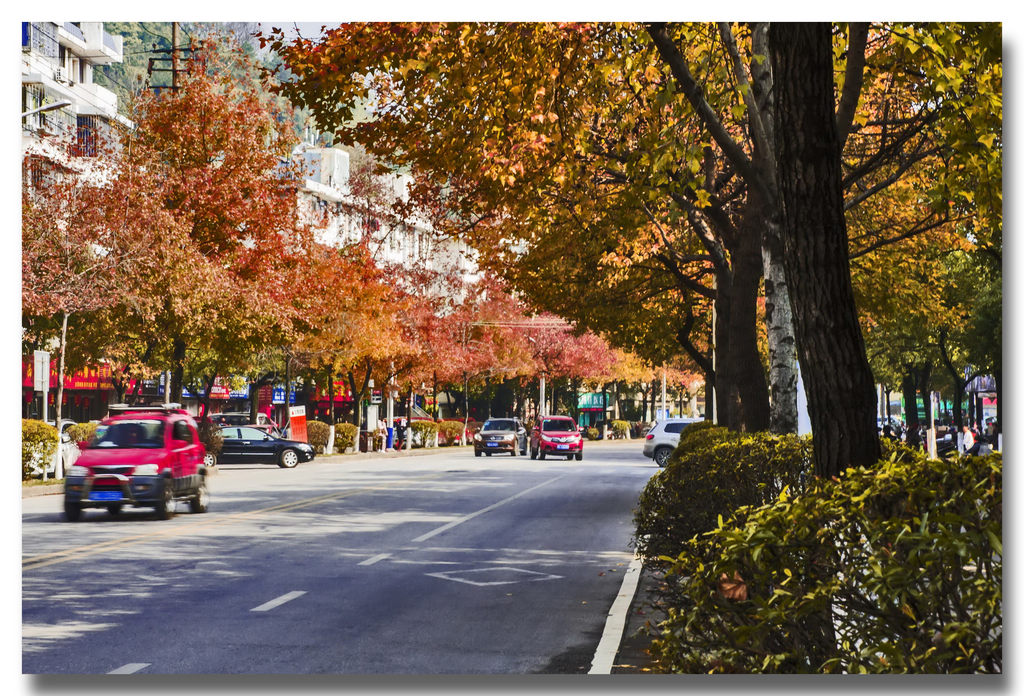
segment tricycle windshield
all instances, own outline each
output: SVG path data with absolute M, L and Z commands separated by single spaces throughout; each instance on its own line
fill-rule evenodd
M 156 419 L 134 419 L 132 420 L 120 420 L 103 427 L 97 428 L 95 439 L 91 446 L 95 448 L 160 448 L 164 446 L 164 422 Z

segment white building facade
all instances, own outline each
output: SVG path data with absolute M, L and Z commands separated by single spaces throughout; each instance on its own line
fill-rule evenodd
M 438 235 L 425 218 L 413 216 L 399 219 L 387 210 L 387 201 L 407 201 L 411 177 L 403 174 L 377 176 L 376 189 L 382 193 L 383 204 L 372 205 L 360 196 L 354 194 L 350 182 L 351 156 L 341 148 L 321 147 L 304 144 L 299 147 L 297 154 L 302 157 L 305 169 L 300 195 L 305 214 L 322 221 L 318 242 L 337 247 L 366 241 L 377 262 L 385 266 L 404 268 L 417 267 L 454 275 L 469 285 L 477 280 L 477 265 L 474 260 L 475 252 L 463 241 Z M 452 298 L 457 302 L 463 298 Z
M 118 100 L 114 92 L 92 81 L 95 67 L 123 61 L 123 38 L 106 33 L 103 22 L 23 22 L 21 71 L 22 93 L 22 152 L 73 168 L 78 159 L 94 156 L 101 141 L 115 123 L 130 127 L 131 122 L 118 114 Z

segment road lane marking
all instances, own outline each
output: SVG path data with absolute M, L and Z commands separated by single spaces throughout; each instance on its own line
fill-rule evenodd
M 389 558 L 393 554 L 389 553 L 383 553 L 376 555 L 357 564 L 363 566 L 367 566 L 372 565 L 382 560 Z
M 183 525 L 163 528 L 132 536 L 106 541 L 39 555 L 23 559 L 22 564 L 23 572 L 94 555 L 113 549 L 170 537 L 185 536 L 204 529 L 246 520 L 253 517 L 268 513 L 289 511 L 355 495 L 407 485 L 412 481 L 425 480 L 443 477 L 444 473 L 436 473 L 369 487 L 350 489 L 339 492 L 248 511 L 221 516 L 217 515 L 203 515 L 206 519 L 202 521 L 190 521 Z
M 413 539 L 413 543 L 422 542 L 476 517 L 486 513 L 540 488 L 565 477 L 567 475 L 561 475 L 541 483 L 482 509 L 453 521 L 432 531 Z
M 125 665 L 107 673 L 111 675 L 116 675 L 133 674 L 149 666 L 152 663 L 130 663 Z
M 629 610 L 639 582 L 642 563 L 640 559 L 634 558 L 624 573 L 623 581 L 618 594 L 609 612 L 604 631 L 595 653 L 589 674 L 610 674 L 616 656 L 618 652 L 626 625 Z
M 252 609 L 249 611 L 256 612 L 264 612 L 269 611 L 283 604 L 293 600 L 307 593 L 304 591 L 292 591 Z

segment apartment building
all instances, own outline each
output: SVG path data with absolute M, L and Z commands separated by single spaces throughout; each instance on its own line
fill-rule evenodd
M 94 68 L 123 61 L 123 38 L 106 33 L 103 22 L 23 22 L 21 71 L 22 91 L 22 154 L 79 171 L 88 163 L 82 160 L 95 155 L 98 144 L 114 124 L 130 126 L 131 122 L 118 114 L 117 97 L 113 92 L 93 81 Z
M 376 202 L 370 202 L 365 195 L 353 191 L 350 182 L 351 154 L 342 148 L 317 146 L 307 141 L 298 147 L 296 154 L 302 158 L 305 170 L 300 195 L 304 213 L 322 222 L 319 242 L 339 246 L 366 241 L 380 265 L 398 268 L 415 266 L 456 275 L 466 283 L 474 283 L 477 277 L 477 266 L 474 260 L 475 252 L 461 240 L 439 237 L 425 218 L 415 216 L 399 219 L 387 209 L 390 201 L 407 201 L 412 178 L 404 174 L 390 174 L 376 177 Z
M 94 67 L 123 61 L 122 39 L 104 31 L 103 22 L 23 22 L 22 27 L 21 80 L 22 84 L 22 157 L 29 166 L 25 169 L 30 184 L 53 170 L 67 172 L 74 176 L 89 176 L 99 142 L 113 125 L 131 126 L 131 122 L 118 114 L 117 97 L 113 92 L 93 82 Z M 98 365 L 64 376 L 64 417 L 83 422 L 103 416 L 112 387 L 109 366 Z M 22 356 L 22 417 L 39 417 L 42 411 L 41 397 L 34 392 L 31 356 Z M 51 364 L 49 407 L 52 411 L 57 385 L 57 364 L 55 359 Z

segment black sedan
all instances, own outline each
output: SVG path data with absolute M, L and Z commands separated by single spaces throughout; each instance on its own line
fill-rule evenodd
M 219 459 L 221 463 L 275 463 L 284 468 L 293 468 L 299 463 L 314 460 L 314 450 L 308 443 L 284 439 L 252 426 L 228 426 L 221 428 L 223 445 Z

